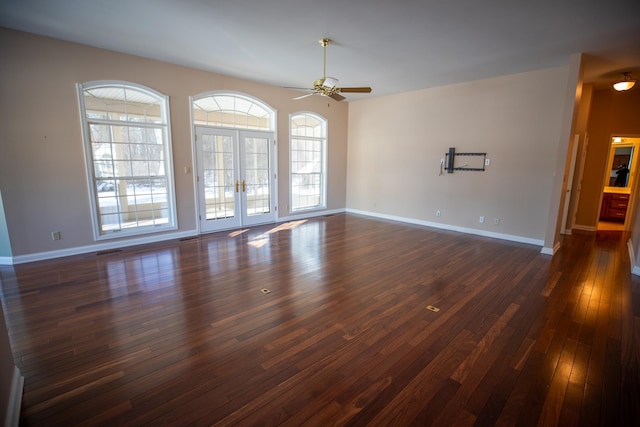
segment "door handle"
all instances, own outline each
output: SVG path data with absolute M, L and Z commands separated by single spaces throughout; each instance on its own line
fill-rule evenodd
M 245 192 L 246 192 L 246 187 L 245 180 L 243 180 L 242 183 L 242 191 Z
M 239 187 L 239 183 L 237 179 L 235 182 L 235 191 L 237 194 Z

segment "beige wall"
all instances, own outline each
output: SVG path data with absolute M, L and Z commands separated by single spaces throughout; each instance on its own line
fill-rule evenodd
M 298 111 L 313 111 L 329 120 L 328 210 L 345 209 L 346 194 L 347 105 L 322 97 L 310 97 L 297 101 L 291 99 L 299 93 L 284 89 L 170 64 L 0 28 L 0 112 L 2 119 L 0 130 L 0 183 L 13 256 L 18 256 L 94 245 L 76 89 L 75 84 L 97 80 L 121 80 L 144 85 L 170 96 L 171 119 L 179 232 L 196 232 L 196 214 L 193 175 L 184 173 L 185 166 L 192 166 L 192 149 L 189 96 L 216 90 L 240 92 L 257 98 L 277 109 L 278 171 L 278 211 L 280 218 L 288 216 L 289 192 L 288 143 L 289 115 Z M 54 229 L 62 232 L 62 240 L 52 241 L 50 234 Z
M 562 125 L 569 70 L 568 66 L 477 81 L 350 103 L 349 108 L 349 132 L 347 194 L 347 207 L 354 210 L 431 222 L 530 239 L 544 241 Z M 439 176 L 440 160 L 451 146 L 457 152 L 486 152 L 491 163 L 484 172 L 457 171 Z M 486 218 L 484 225 L 479 223 L 480 215 Z M 501 220 L 497 227 L 493 222 L 494 218 Z M 441 210 L 442 217 L 436 217 L 436 210 Z

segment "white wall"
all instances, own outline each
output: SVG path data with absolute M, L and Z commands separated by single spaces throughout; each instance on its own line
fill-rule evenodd
M 484 233 L 497 233 L 512 237 L 516 240 L 544 242 L 564 111 L 569 70 L 567 66 L 488 79 L 349 103 L 349 117 L 347 179 L 347 208 L 351 210 L 434 223 L 447 227 L 460 227 Z M 440 160 L 451 146 L 457 152 L 486 152 L 491 162 L 484 172 L 459 171 L 439 176 Z M 485 224 L 479 224 L 479 216 L 485 216 Z M 436 217 L 436 210 L 441 210 L 442 217 Z M 500 219 L 499 225 L 494 225 L 494 218 Z

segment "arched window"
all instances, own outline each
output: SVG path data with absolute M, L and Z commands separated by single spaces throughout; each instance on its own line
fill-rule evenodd
M 274 116 L 271 112 L 271 109 L 248 97 L 239 94 L 219 93 L 194 98 L 193 103 L 193 121 L 195 125 L 201 125 L 239 129 L 266 130 L 274 130 Z
M 291 212 L 313 209 L 326 208 L 326 167 L 327 145 L 327 120 L 317 115 L 310 113 L 295 113 L 290 118 L 290 199 Z
M 176 228 L 174 186 L 173 182 L 168 97 L 148 88 L 125 82 L 92 82 L 78 85 L 88 175 L 91 189 L 95 239 L 146 233 Z

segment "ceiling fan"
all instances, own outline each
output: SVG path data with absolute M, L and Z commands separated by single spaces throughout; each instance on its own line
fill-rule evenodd
M 314 81 L 312 88 L 289 88 L 292 89 L 310 91 L 310 93 L 294 98 L 294 100 L 302 99 L 314 95 L 327 96 L 337 101 L 341 101 L 345 99 L 340 93 L 370 93 L 372 89 L 369 87 L 337 87 L 338 79 L 326 76 L 326 54 L 327 46 L 331 43 L 332 39 L 324 38 L 318 41 L 324 50 L 324 68 L 323 77 Z

